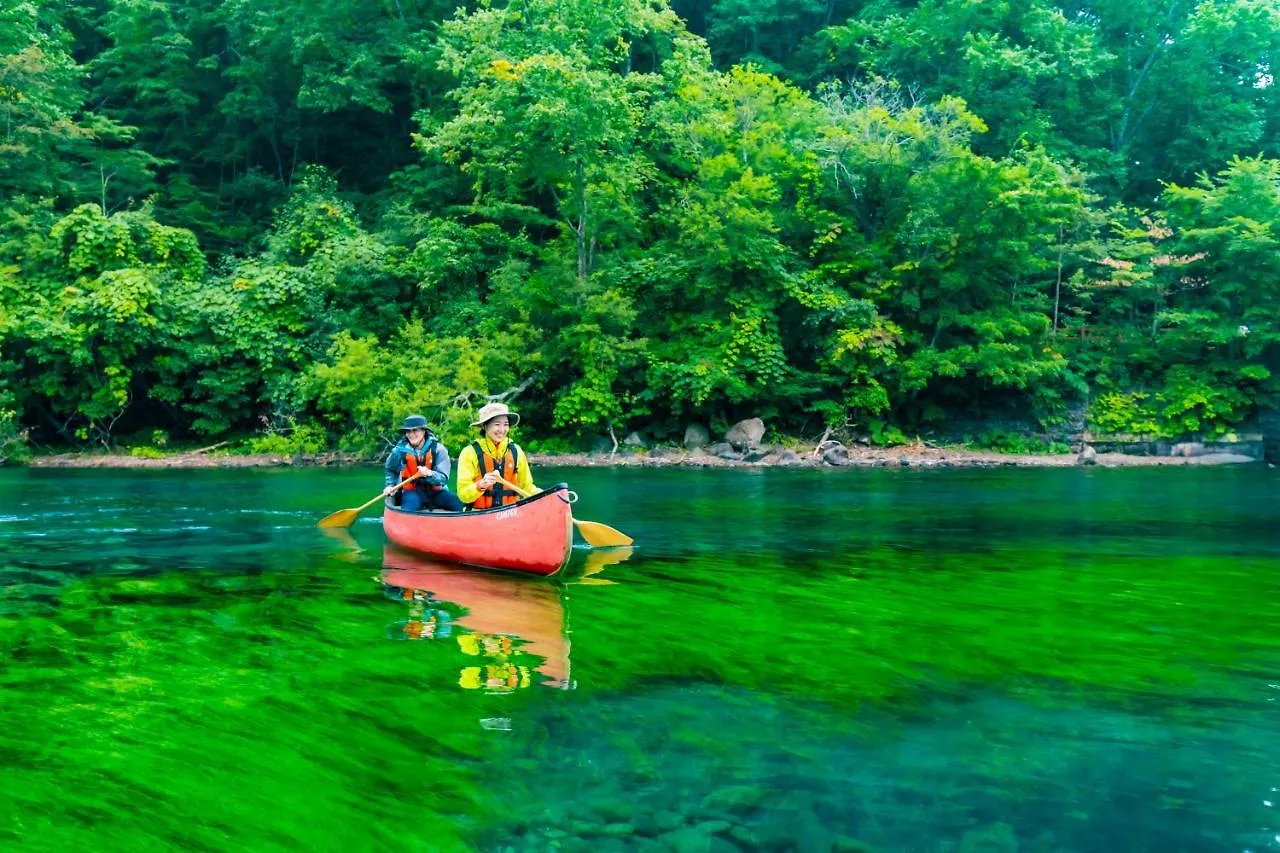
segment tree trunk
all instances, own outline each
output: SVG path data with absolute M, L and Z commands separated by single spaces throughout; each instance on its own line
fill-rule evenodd
M 587 201 L 585 189 L 585 169 L 582 163 L 579 163 L 577 169 L 577 191 L 579 206 L 578 220 L 575 227 L 578 259 L 577 268 L 577 274 L 580 281 L 585 281 L 588 272 L 587 221 Z
M 1063 229 L 1060 224 L 1059 231 L 1059 246 L 1055 287 L 1054 306 L 1053 312 L 1052 335 L 1056 336 L 1059 326 L 1060 304 L 1060 296 L 1062 280 L 1064 245 L 1063 240 Z
M 1138 126 L 1150 111 L 1150 106 L 1134 120 L 1133 112 L 1138 94 L 1158 56 L 1165 45 L 1171 43 L 1171 36 L 1165 34 L 1161 28 L 1157 27 L 1155 34 L 1156 43 L 1130 83 L 1129 89 L 1125 96 L 1118 128 L 1112 133 L 1112 151 L 1117 152 L 1122 151 L 1136 132 Z M 1173 22 L 1179 3 L 1175 0 L 1169 5 L 1166 15 L 1169 21 L 1169 30 L 1173 31 Z

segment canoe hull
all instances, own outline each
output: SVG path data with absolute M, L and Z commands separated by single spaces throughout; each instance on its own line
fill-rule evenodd
M 565 485 L 558 485 L 532 497 L 499 509 L 459 513 L 410 513 L 387 504 L 382 518 L 388 540 L 401 548 L 461 564 L 549 577 L 559 573 L 570 560 L 573 531 L 569 492 Z

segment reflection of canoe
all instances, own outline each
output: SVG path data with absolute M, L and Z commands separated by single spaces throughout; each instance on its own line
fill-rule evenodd
M 572 518 L 567 485 L 559 485 L 503 508 L 462 513 L 410 513 L 387 504 L 382 521 L 387 537 L 402 548 L 457 563 L 545 576 L 555 575 L 567 564 L 572 548 Z
M 538 669 L 548 680 L 549 686 L 563 686 L 568 676 L 569 647 L 565 632 L 565 615 L 560 590 L 557 586 L 493 573 L 483 573 L 404 552 L 392 546 L 384 547 L 382 582 L 394 587 L 429 591 L 433 599 L 466 607 L 467 613 L 457 620 L 457 624 L 481 635 L 513 636 L 522 640 L 521 651 L 544 658 L 545 662 Z

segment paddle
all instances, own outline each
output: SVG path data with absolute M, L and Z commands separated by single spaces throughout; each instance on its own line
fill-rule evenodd
M 356 508 L 339 510 L 318 521 L 317 526 L 322 528 L 349 527 L 361 511 L 381 500 L 385 499 L 386 495 L 380 492 L 378 495 Z M 421 477 L 421 471 L 402 481 L 394 488 L 398 490 L 410 482 Z
M 615 529 L 602 523 L 589 521 L 582 521 L 575 518 L 573 522 L 577 527 L 584 540 L 593 547 L 616 547 L 632 545 L 634 540 L 630 537 Z M 499 477 L 499 481 L 508 488 L 525 498 L 533 495 L 506 479 Z

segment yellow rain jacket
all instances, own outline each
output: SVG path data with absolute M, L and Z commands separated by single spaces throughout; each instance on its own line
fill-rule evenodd
M 463 504 L 471 505 L 483 494 L 476 486 L 477 481 L 483 477 L 483 471 L 475 449 L 477 443 L 487 456 L 500 460 L 504 458 L 511 443 L 508 438 L 496 447 L 487 437 L 481 437 L 474 442 L 463 447 L 459 453 L 457 463 L 457 495 Z M 505 478 L 529 493 L 540 491 L 534 484 L 526 454 L 516 444 L 516 472 L 512 477 L 509 471 Z

